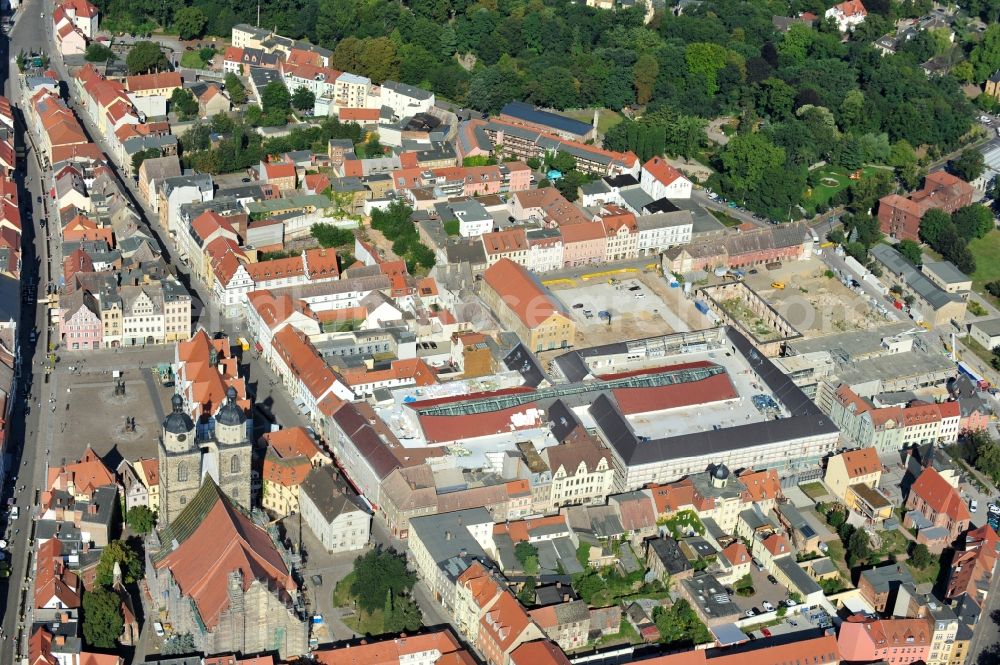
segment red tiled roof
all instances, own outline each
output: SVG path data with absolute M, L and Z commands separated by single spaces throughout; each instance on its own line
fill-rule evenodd
M 268 589 L 286 601 L 296 589 L 296 585 L 269 535 L 231 505 L 212 482 L 205 484 L 181 516 L 198 520 L 195 525 L 174 523 L 171 528 L 187 530 L 181 536 L 181 542 L 154 563 L 156 569 L 169 569 L 182 594 L 192 599 L 205 626 L 211 630 L 217 627 L 221 614 L 229 608 L 229 573 L 240 571 L 244 591 L 258 579 Z M 195 512 L 200 507 L 201 514 Z
M 849 478 L 854 478 L 879 472 L 883 469 L 875 447 L 869 447 L 843 452 L 841 456 Z
M 486 613 L 480 621 L 480 631 L 487 633 L 498 646 L 501 652 L 506 652 L 532 621 L 522 606 L 510 592 L 505 590 L 497 601 Z
M 683 174 L 660 157 L 653 157 L 643 165 L 643 169 L 649 172 L 652 176 L 665 185 L 669 185 L 678 179 L 684 177 Z
M 948 483 L 934 467 L 929 467 L 924 470 L 913 484 L 910 491 L 925 501 L 936 514 L 945 514 L 955 522 L 971 520 L 971 516 L 966 505 L 955 488 Z
M 625 388 L 614 388 L 612 392 L 622 412 L 626 415 L 630 415 L 703 404 L 709 404 L 732 399 L 739 397 L 727 373 L 723 373 L 695 381 L 657 387 Z
M 180 73 L 175 71 L 166 71 L 147 74 L 130 76 L 126 78 L 126 83 L 127 89 L 131 92 L 159 89 L 162 88 L 174 88 L 181 87 L 182 83 L 182 79 Z
M 343 121 L 368 121 L 373 122 L 378 120 L 380 116 L 380 109 L 354 108 L 342 108 L 338 113 L 339 118 Z
M 569 665 L 570 661 L 559 647 L 549 640 L 540 640 L 521 644 L 511 654 L 510 659 L 511 665 Z
M 568 319 L 545 289 L 522 267 L 506 258 L 502 258 L 484 272 L 484 280 L 501 298 L 507 306 L 529 329 L 533 329 L 555 315 Z

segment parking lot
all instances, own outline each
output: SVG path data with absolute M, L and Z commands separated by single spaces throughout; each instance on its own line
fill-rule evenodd
M 683 298 L 680 288 L 670 289 L 656 273 L 642 274 L 637 273 L 611 283 L 610 279 L 574 280 L 562 279 L 549 284 L 552 291 L 572 315 L 577 326 L 578 344 L 592 345 L 685 331 L 712 324 L 693 308 L 693 304 Z M 676 292 L 676 294 L 666 294 L 665 289 Z
M 768 611 L 763 608 L 763 603 L 768 602 L 776 609 L 788 599 L 788 590 L 782 585 L 768 581 L 768 572 L 759 570 L 756 565 L 751 565 L 751 576 L 755 593 L 751 596 L 746 597 L 736 594 L 732 596 L 735 603 L 739 606 L 741 614 L 745 615 L 746 611 L 756 608 L 761 613 Z

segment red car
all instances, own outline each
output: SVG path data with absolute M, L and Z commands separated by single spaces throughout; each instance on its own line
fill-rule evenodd
M 766 627 L 761 629 L 761 633 L 766 637 L 771 637 L 772 635 L 771 631 L 767 628 Z

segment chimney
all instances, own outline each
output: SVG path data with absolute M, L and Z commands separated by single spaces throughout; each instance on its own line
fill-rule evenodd
M 63 635 L 57 635 L 55 639 L 55 643 L 60 646 L 61 646 L 65 645 L 65 636 Z
M 446 531 L 445 534 L 445 540 L 447 541 L 451 541 L 452 539 L 452 534 L 450 531 Z

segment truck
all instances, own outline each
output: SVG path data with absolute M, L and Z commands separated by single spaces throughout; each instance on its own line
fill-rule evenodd
M 698 300 L 694 302 L 696 309 L 703 314 L 708 315 L 710 310 L 707 304 L 704 301 Z
M 240 347 L 243 351 L 249 351 L 250 346 L 249 342 L 246 338 L 242 337 L 238 337 L 237 342 Z

